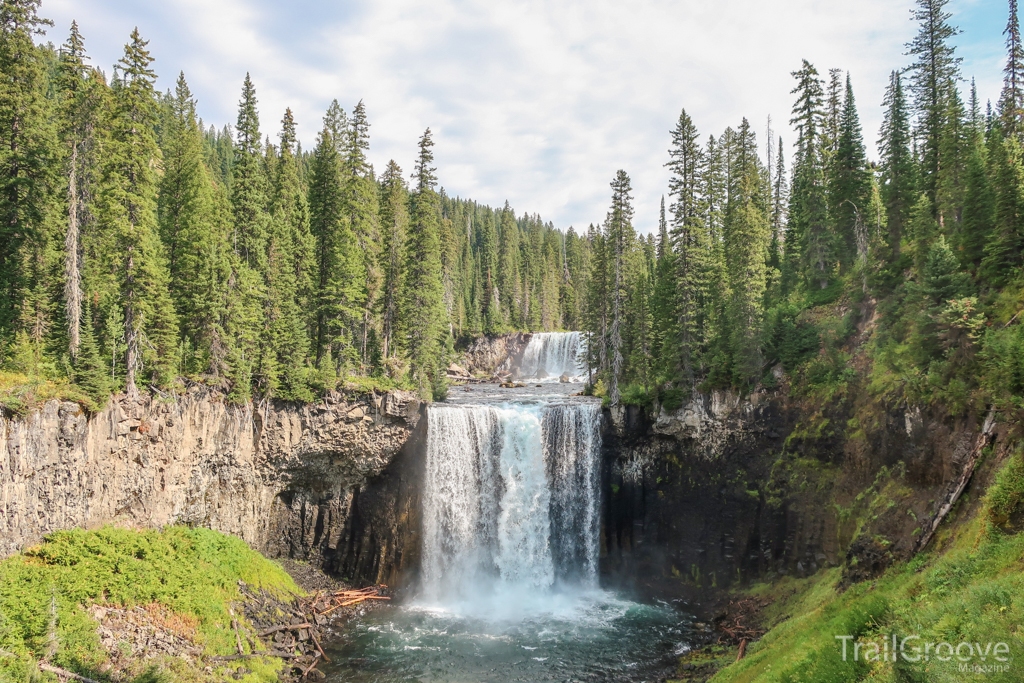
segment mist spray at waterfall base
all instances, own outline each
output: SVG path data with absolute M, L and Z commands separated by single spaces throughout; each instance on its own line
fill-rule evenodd
M 349 630 L 333 656 L 338 663 L 329 680 L 473 682 L 483 681 L 650 680 L 648 674 L 664 672 L 687 643 L 685 617 L 666 605 L 643 605 L 600 588 L 598 580 L 600 517 L 600 402 L 566 397 L 564 391 L 549 390 L 548 394 L 429 407 L 424 489 L 422 582 L 416 598 L 395 609 L 372 613 Z

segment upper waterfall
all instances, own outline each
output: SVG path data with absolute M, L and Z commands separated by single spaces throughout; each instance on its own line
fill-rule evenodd
M 518 378 L 533 380 L 557 380 L 565 374 L 573 381 L 580 381 L 586 375 L 586 366 L 584 358 L 586 344 L 581 332 L 533 333 L 523 354 L 518 371 Z

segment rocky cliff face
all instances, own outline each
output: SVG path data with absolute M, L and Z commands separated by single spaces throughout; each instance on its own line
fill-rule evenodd
M 481 337 L 474 340 L 464 352 L 463 364 L 471 373 L 489 376 L 507 373 L 521 362 L 523 353 L 532 335 L 528 333 L 513 333 L 507 334 Z
M 398 580 L 415 557 L 418 504 L 414 504 L 416 460 L 414 432 L 420 420 L 420 402 L 406 392 L 354 397 L 333 394 L 320 403 L 301 406 L 274 402 L 242 406 L 227 405 L 219 394 L 195 388 L 173 400 L 147 396 L 137 403 L 113 399 L 103 412 L 89 417 L 76 403 L 52 401 L 24 417 L 0 417 L 0 558 L 16 552 L 53 530 L 110 523 L 151 526 L 179 523 L 202 525 L 238 536 L 269 555 L 321 560 L 357 580 Z
M 632 585 L 648 592 L 662 594 L 714 587 L 784 574 L 807 575 L 822 567 L 843 565 L 848 581 L 875 576 L 896 560 L 907 559 L 951 481 L 958 477 L 981 425 L 978 416 L 953 417 L 941 411 L 903 405 L 887 408 L 852 388 L 848 395 L 823 407 L 792 400 L 784 391 L 754 394 L 745 398 L 724 391 L 698 395 L 676 411 L 662 409 L 652 415 L 636 408 L 608 410 L 605 443 L 605 499 L 602 567 L 606 582 Z M 1000 428 L 989 464 L 974 473 L 973 498 L 984 488 L 991 468 L 1009 450 L 1006 430 Z

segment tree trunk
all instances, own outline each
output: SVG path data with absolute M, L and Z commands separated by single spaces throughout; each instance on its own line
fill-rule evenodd
M 81 271 L 79 237 L 79 194 L 77 169 L 78 163 L 78 143 L 73 145 L 70 165 L 68 197 L 69 201 L 68 224 L 65 239 L 65 301 L 69 338 L 69 352 L 72 359 L 77 357 L 80 341 L 81 311 L 82 300 L 81 285 Z

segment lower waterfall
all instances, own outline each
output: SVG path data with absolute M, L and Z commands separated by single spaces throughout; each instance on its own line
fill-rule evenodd
M 429 408 L 425 483 L 422 594 L 426 600 L 449 603 L 496 595 L 534 594 L 557 587 L 596 587 L 599 538 L 599 495 L 600 407 L 597 403 L 523 404 L 436 406 Z
M 413 587 L 407 600 L 396 600 L 347 623 L 334 647 L 328 647 L 327 683 L 504 683 L 509 680 L 548 683 L 571 681 L 634 683 L 664 679 L 674 673 L 678 655 L 692 645 L 689 617 L 665 602 L 639 602 L 619 591 L 601 587 L 598 579 L 601 496 L 601 404 L 595 399 L 577 398 L 581 386 L 549 382 L 540 387 L 467 386 L 452 392 L 447 402 L 427 408 L 422 502 L 419 586 Z

